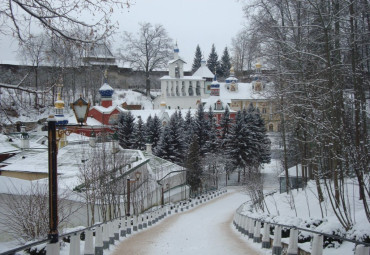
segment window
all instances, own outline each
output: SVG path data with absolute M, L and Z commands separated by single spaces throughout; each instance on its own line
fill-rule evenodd
M 267 112 L 266 108 L 263 108 L 262 111 L 263 114 L 266 114 Z
M 273 124 L 270 124 L 268 130 L 270 131 L 268 132 L 273 132 L 274 131 L 273 126 Z
M 199 96 L 200 96 L 200 84 L 198 80 L 196 83 L 196 95 Z
M 215 105 L 215 110 L 223 110 L 222 102 L 219 100 L 218 100 Z
M 194 93 L 193 92 L 192 81 L 191 83 L 190 81 L 189 86 L 188 92 L 189 96 L 193 96 Z

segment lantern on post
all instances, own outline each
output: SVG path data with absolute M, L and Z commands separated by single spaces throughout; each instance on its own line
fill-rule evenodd
M 82 97 L 82 95 L 79 96 L 81 97 L 71 104 L 71 108 L 72 108 L 76 117 L 77 122 L 80 123 L 81 126 L 86 122 L 88 111 L 90 107 L 90 102 L 85 101 Z

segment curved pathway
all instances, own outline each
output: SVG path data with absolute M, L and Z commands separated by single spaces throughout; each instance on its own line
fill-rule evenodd
M 122 241 L 112 253 L 113 255 L 128 254 L 138 254 L 143 255 L 148 254 L 153 255 L 174 254 L 179 255 L 184 254 L 195 255 L 200 254 L 204 255 L 208 254 L 212 255 L 241 254 L 262 254 L 247 244 L 233 228 L 232 223 L 233 216 L 235 211 L 241 204 L 247 200 L 247 196 L 239 191 L 229 188 L 228 193 L 188 211 L 170 216 L 166 218 L 157 224 L 141 232 L 137 233 Z

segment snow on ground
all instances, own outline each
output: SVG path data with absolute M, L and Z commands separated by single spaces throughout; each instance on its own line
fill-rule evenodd
M 252 248 L 233 230 L 232 221 L 235 210 L 244 202 L 248 199 L 247 195 L 236 189 L 229 189 L 228 193 L 196 208 L 180 214 L 173 214 L 154 226 L 146 230 L 142 231 L 123 239 L 107 252 L 103 253 L 106 255 L 127 254 L 139 254 L 143 255 L 148 254 L 154 255 L 173 254 L 205 254 L 219 255 L 230 254 L 265 254 Z M 63 250 L 61 255 L 65 254 Z
M 266 197 L 266 206 L 264 212 L 260 211 L 252 210 L 249 204 L 245 205 L 242 213 L 254 218 L 263 219 L 270 222 L 297 226 L 301 228 L 307 228 L 318 231 L 323 233 L 341 235 L 351 239 L 360 239 L 365 236 L 370 236 L 370 224 L 367 219 L 363 209 L 362 201 L 358 198 L 358 188 L 354 180 L 348 179 L 345 184 L 346 188 L 346 202 L 349 209 L 349 215 L 352 219 L 353 223 L 353 228 L 347 232 L 345 230 L 336 217 L 332 208 L 327 194 L 324 194 L 324 200 L 321 210 L 317 194 L 317 190 L 314 181 L 309 182 L 307 186 L 304 190 L 293 190 L 290 195 L 286 193 L 276 193 L 271 196 Z M 354 245 L 345 242 L 341 245 L 334 243 L 335 248 L 326 248 L 323 254 L 352 254 Z M 300 244 L 304 248 L 309 249 L 310 243 Z M 309 235 L 306 231 L 305 235 Z

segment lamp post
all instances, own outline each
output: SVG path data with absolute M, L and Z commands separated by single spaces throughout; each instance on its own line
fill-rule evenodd
M 136 172 L 135 175 L 136 179 L 130 179 L 130 178 L 128 175 L 127 182 L 127 208 L 126 215 L 129 216 L 130 216 L 130 191 L 131 193 L 130 187 L 130 183 L 133 183 L 139 180 L 141 175 L 141 172 Z
M 170 203 L 170 184 L 168 183 L 167 182 L 166 187 L 169 193 L 169 205 Z
M 57 121 L 54 115 L 50 115 L 47 120 L 48 124 L 48 171 L 49 193 L 49 230 L 48 237 L 50 240 L 50 244 L 58 244 L 59 239 L 58 226 L 58 190 L 57 173 L 58 175 L 57 166 L 57 156 L 58 152 L 57 145 L 57 132 L 60 135 L 64 133 L 68 133 L 68 131 L 63 129 L 57 130 L 57 126 L 62 128 L 68 126 L 62 124 L 58 125 Z M 77 111 L 74 107 L 74 112 L 76 116 L 77 121 L 81 123 L 81 126 L 86 120 L 88 107 L 84 107 L 81 109 L 77 108 Z M 59 254 L 59 248 L 57 245 L 53 245 L 47 252 L 47 254 Z M 87 102 L 80 97 L 73 105 L 80 100 Z M 86 105 L 89 106 L 90 104 Z

